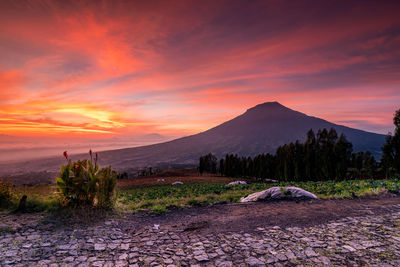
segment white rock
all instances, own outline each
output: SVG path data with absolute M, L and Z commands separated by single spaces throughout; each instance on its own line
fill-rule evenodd
M 291 187 L 273 187 L 266 190 L 254 193 L 249 195 L 249 196 L 241 198 L 241 202 L 251 202 L 264 200 L 271 199 L 287 199 L 300 198 L 317 199 L 317 196 L 303 189 L 296 187 Z
M 240 185 L 247 185 L 247 182 L 245 181 L 235 181 L 233 182 L 232 182 L 226 185 L 228 187 L 230 187 Z
M 184 183 L 180 181 L 175 181 L 177 182 L 173 182 L 172 185 L 180 185 Z
M 166 180 L 164 179 L 157 179 L 157 182 L 164 182 Z

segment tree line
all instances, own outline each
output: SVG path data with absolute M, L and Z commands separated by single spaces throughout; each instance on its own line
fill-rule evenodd
M 210 153 L 207 155 L 200 157 L 199 169 L 200 173 L 206 172 L 218 174 L 231 177 L 244 177 L 255 180 L 274 179 L 285 181 L 305 181 L 365 178 L 382 178 L 395 177 L 399 176 L 400 170 L 400 109 L 395 114 L 394 118 L 395 130 L 394 135 L 389 134 L 386 139 L 386 142 L 382 149 L 382 157 L 380 162 L 377 162 L 370 151 L 353 153 L 352 145 L 342 133 L 339 137 L 334 128 L 328 129 L 319 129 L 316 135 L 312 129 L 308 131 L 306 141 L 302 143 L 298 141 L 283 145 L 278 147 L 274 155 L 269 153 L 258 155 L 254 157 L 241 157 L 237 155 L 229 154 L 218 161 L 216 157 Z

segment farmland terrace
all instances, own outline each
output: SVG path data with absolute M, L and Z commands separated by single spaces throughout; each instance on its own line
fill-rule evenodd
M 287 201 L 271 203 L 233 204 L 173 210 L 164 215 L 150 215 L 144 212 L 123 214 L 118 216 L 109 216 L 102 220 L 84 224 L 61 223 L 47 214 L 0 214 L 0 264 L 4 266 L 60 266 L 255 266 L 295 266 L 299 265 L 314 266 L 332 265 L 339 266 L 400 266 L 400 198 L 390 194 L 382 195 L 358 199 L 326 200 L 315 200 L 296 203 Z

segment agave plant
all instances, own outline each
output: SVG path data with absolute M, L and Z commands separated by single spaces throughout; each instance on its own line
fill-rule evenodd
M 61 167 L 60 177 L 56 179 L 57 185 L 62 194 L 67 205 L 79 206 L 80 205 L 92 205 L 96 204 L 101 207 L 111 207 L 115 199 L 115 191 L 117 174 L 111 167 L 100 169 L 97 163 L 98 159 L 98 154 L 96 151 L 94 159 L 93 156 L 92 150 L 89 150 L 90 160 L 78 160 L 77 162 L 73 162 L 69 159 L 66 150 L 63 154 L 67 161 L 67 165 Z
M 76 162 L 72 162 L 68 157 L 67 153 L 64 151 L 64 156 L 68 161 L 67 165 L 61 167 L 60 177 L 56 178 L 57 185 L 59 189 L 64 197 L 67 205 L 80 205 L 82 204 L 93 205 L 96 194 L 96 190 L 98 178 L 99 170 L 97 163 L 93 164 L 93 160 L 80 160 Z

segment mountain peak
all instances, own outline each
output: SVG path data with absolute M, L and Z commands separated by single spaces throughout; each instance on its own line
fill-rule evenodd
M 278 102 L 276 101 L 272 101 L 274 102 L 267 102 L 260 104 L 257 105 L 253 107 L 248 109 L 247 111 L 253 111 L 270 110 L 288 110 L 290 109 L 284 106 Z

